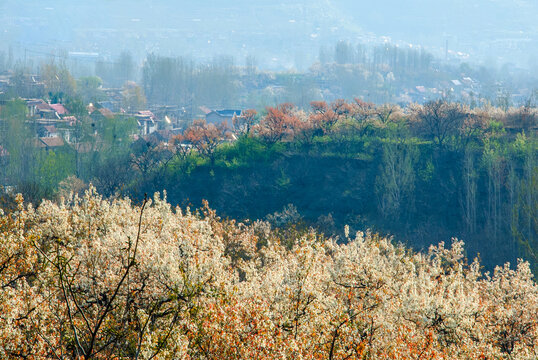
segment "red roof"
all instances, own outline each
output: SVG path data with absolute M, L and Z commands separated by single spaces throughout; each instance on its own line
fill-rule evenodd
M 61 104 L 51 104 L 50 107 L 56 111 L 59 115 L 64 115 L 68 113 L 67 109 Z
M 44 103 L 39 103 L 35 105 L 36 108 L 40 110 L 53 110 L 53 109 L 49 104 L 42 102 Z
M 62 138 L 60 137 L 40 137 L 39 139 L 42 144 L 38 144 L 39 147 L 46 147 L 50 148 L 55 147 L 59 147 L 64 146 L 64 142 Z
M 212 112 L 212 110 L 205 106 L 199 106 L 199 109 L 206 115 Z

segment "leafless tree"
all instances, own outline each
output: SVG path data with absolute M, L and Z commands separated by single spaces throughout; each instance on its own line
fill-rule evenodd
M 446 100 L 436 100 L 427 102 L 424 106 L 418 106 L 413 109 L 413 114 L 419 131 L 429 138 L 440 148 L 445 148 L 452 137 L 458 135 L 470 113 L 460 104 L 447 102 Z

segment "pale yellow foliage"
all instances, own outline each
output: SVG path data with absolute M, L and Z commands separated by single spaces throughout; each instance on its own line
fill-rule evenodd
M 266 223 L 258 222 L 251 226 L 221 219 L 207 207 L 196 213 L 174 209 L 160 196 L 136 206 L 128 199 L 104 200 L 90 188 L 83 197 L 73 196 L 59 204 L 45 201 L 35 209 L 21 204 L 15 213 L 0 215 L 0 358 L 32 358 L 245 359 L 536 359 L 538 347 L 538 290 L 527 263 L 521 261 L 514 270 L 508 265 L 499 268 L 491 275 L 482 273 L 478 261 L 467 264 L 463 254 L 463 242 L 455 240 L 448 249 L 442 243 L 425 253 L 415 253 L 387 239 L 368 233 L 359 233 L 350 238 L 348 228 L 343 244 L 310 232 L 293 239 L 283 239 Z

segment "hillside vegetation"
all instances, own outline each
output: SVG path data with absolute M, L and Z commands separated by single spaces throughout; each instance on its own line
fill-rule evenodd
M 19 195 L 14 212 L 0 214 L 0 354 L 1 358 L 110 359 L 356 359 L 535 359 L 538 353 L 538 291 L 527 262 L 497 267 L 493 274 L 482 273 L 478 260 L 468 263 L 463 256 L 463 243 L 454 239 L 449 247 L 440 244 L 423 253 L 415 253 L 384 238 L 368 233 L 349 234 L 347 226 L 342 239 L 327 239 L 313 231 L 275 230 L 266 222 L 245 223 L 223 220 L 207 207 L 195 212 L 173 208 L 159 195 L 136 206 L 128 199 L 104 200 L 91 189 L 82 197 L 69 198 L 58 204 L 46 201 L 36 208 L 24 205 Z
M 538 114 L 532 97 L 525 106 L 517 108 L 473 107 L 444 100 L 431 101 L 423 105 L 412 104 L 405 108 L 390 104 L 376 105 L 358 99 L 352 101 L 312 102 L 307 110 L 286 103 L 260 111 L 246 110 L 231 123 L 210 124 L 198 119 L 181 132 L 162 131 L 143 136 L 135 135 L 136 120 L 123 116 L 94 121 L 85 114 L 72 130 L 72 141 L 60 147 L 43 149 L 33 146 L 35 122 L 26 120 L 25 105 L 20 101 L 9 101 L 1 108 L 5 132 L 1 132 L 0 177 L 5 187 L 7 206 L 11 195 L 20 191 L 30 202 L 38 203 L 44 198 L 60 198 L 71 191 L 80 192 L 91 183 L 106 197 L 129 196 L 140 201 L 145 193 L 166 191 L 173 205 L 200 207 L 204 198 L 221 214 L 238 220 L 279 218 L 279 226 L 286 226 L 287 220 L 280 215 L 294 209 L 291 219 L 302 227 L 312 226 L 328 235 L 341 234 L 346 223 L 354 231 L 368 228 L 385 235 L 392 235 L 417 250 L 425 250 L 432 245 L 455 236 L 466 241 L 469 258 L 479 255 L 489 271 L 499 264 L 522 257 L 536 270 L 538 247 L 538 143 L 536 139 Z
M 471 258 L 479 253 L 490 271 L 496 265 L 523 257 L 535 265 L 538 246 L 538 172 L 536 130 L 537 112 L 531 107 L 504 110 L 496 108 L 473 108 L 440 100 L 403 109 L 390 105 L 377 106 L 357 100 L 353 102 L 337 101 L 333 103 L 313 102 L 310 111 L 306 112 L 288 104 L 267 108 L 263 114 L 238 119 L 230 131 L 200 122 L 172 141 L 172 158 L 165 156 L 163 150 L 148 143 L 134 156 L 140 164 L 126 192 L 140 199 L 145 191 L 151 193 L 165 189 L 172 204 L 200 206 L 204 198 L 222 214 L 237 219 L 263 219 L 269 214 L 286 212 L 290 204 L 297 210 L 291 218 L 327 234 L 339 234 L 347 223 L 353 231 L 369 228 L 393 236 L 418 250 L 455 236 L 465 240 Z M 218 140 L 230 135 L 232 130 L 239 139 L 218 145 Z

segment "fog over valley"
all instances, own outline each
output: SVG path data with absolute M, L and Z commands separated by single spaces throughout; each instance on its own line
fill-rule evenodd
M 209 59 L 216 55 L 232 55 L 241 63 L 247 55 L 256 55 L 260 66 L 269 69 L 306 69 L 317 60 L 320 46 L 329 46 L 340 40 L 364 44 L 389 42 L 402 46 L 422 46 L 441 59 L 451 59 L 500 67 L 506 63 L 536 71 L 538 51 L 538 26 L 534 18 L 538 11 L 538 5 L 535 1 L 513 0 L 438 1 L 416 0 L 403 2 L 388 0 L 372 2 L 343 0 L 283 1 L 279 0 L 235 1 L 133 1 L 119 0 L 71 1 L 3 0 L 0 5 L 1 30 L 0 41 L 5 51 L 10 46 L 16 54 L 36 55 L 64 50 L 71 52 L 87 52 L 109 59 L 122 50 L 131 50 L 140 60 L 149 52 L 165 55 L 188 55 L 198 59 Z

